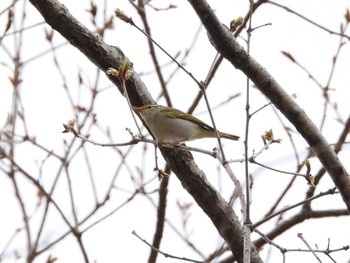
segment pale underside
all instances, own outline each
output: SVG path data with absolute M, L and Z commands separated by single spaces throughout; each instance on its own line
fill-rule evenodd
M 151 117 L 152 120 L 147 120 L 144 118 L 147 124 L 151 130 L 157 141 L 162 142 L 179 142 L 191 140 L 198 138 L 198 129 L 190 122 L 186 120 L 181 119 L 167 118 L 157 118 L 155 114 L 154 117 Z

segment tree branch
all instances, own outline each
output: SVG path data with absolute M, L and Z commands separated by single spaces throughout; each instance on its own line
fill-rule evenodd
M 347 207 L 350 212 L 350 182 L 349 175 L 334 151 L 329 145 L 323 136 L 301 107 L 294 101 L 290 95 L 286 93 L 283 89 L 264 67 L 261 65 L 252 57 L 239 44 L 228 29 L 223 25 L 220 22 L 209 5 L 205 0 L 189 0 L 190 3 L 205 27 L 208 33 L 209 38 L 212 44 L 222 56 L 232 63 L 233 66 L 241 70 L 256 86 L 284 115 L 296 128 L 304 138 L 316 154 L 318 158 L 331 177 L 336 186 L 339 190 Z

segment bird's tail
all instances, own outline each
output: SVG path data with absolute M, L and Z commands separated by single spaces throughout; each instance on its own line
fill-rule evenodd
M 221 138 L 224 138 L 237 141 L 238 140 L 241 138 L 238 136 L 226 133 L 221 132 L 219 133 Z

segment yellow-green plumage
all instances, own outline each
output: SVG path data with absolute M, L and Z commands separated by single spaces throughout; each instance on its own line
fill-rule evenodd
M 197 118 L 191 115 L 170 107 L 158 105 L 149 105 L 141 107 L 134 107 L 133 109 L 139 113 L 155 137 L 158 142 L 171 142 L 176 143 L 204 138 L 214 138 L 216 137 L 214 129 L 210 126 Z M 220 137 L 232 140 L 239 140 L 239 136 L 221 132 L 219 132 Z

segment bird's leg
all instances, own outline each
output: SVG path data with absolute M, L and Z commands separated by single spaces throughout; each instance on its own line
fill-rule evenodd
M 180 141 L 176 142 L 178 141 L 174 141 L 172 147 L 175 152 L 177 152 L 179 144 L 180 144 Z
M 161 148 L 162 146 L 162 142 L 161 142 L 157 140 L 156 141 L 156 148 L 158 145 L 158 148 Z
M 170 145 L 172 145 L 172 149 L 176 152 L 179 144 L 182 142 L 180 141 L 172 141 L 174 142 L 168 141 L 162 142 L 160 141 L 156 141 L 157 143 L 157 145 L 159 148 L 163 146 L 163 142 L 166 145 L 172 144 Z

